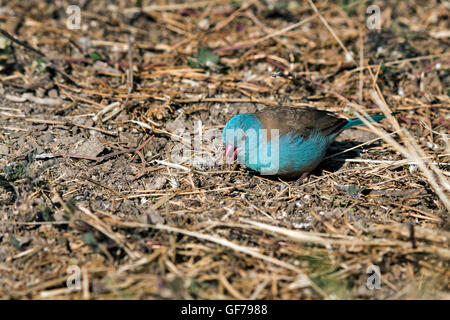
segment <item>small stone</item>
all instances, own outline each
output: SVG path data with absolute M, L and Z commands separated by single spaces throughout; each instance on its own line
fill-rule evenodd
M 150 207 L 150 208 L 147 209 L 146 216 L 147 221 L 145 221 L 149 224 L 164 224 L 165 222 L 164 218 L 160 215 L 157 211 Z
M 52 98 L 56 98 L 59 97 L 58 91 L 55 89 L 53 89 L 48 92 L 48 96 Z
M 98 139 L 96 136 L 92 135 L 89 139 L 84 142 L 78 147 L 72 150 L 71 153 L 80 156 L 95 157 L 99 154 L 104 150 L 104 146 L 103 145 Z
M 162 188 L 165 184 L 167 181 L 168 180 L 164 177 L 160 176 L 150 179 L 145 185 L 145 188 L 148 190 L 158 190 Z
M 96 61 L 93 66 L 94 70 L 104 73 L 108 74 L 112 74 L 119 75 L 120 73 L 118 70 L 110 66 L 106 63 L 102 61 Z
M 171 122 L 167 122 L 165 128 L 169 131 L 178 134 L 182 134 L 186 129 L 186 118 L 184 114 L 178 117 L 178 118 Z
M 209 21 L 207 18 L 202 19 L 199 23 L 198 21 L 198 27 L 203 30 L 207 30 L 209 27 L 210 26 Z
M 3 155 L 8 155 L 9 153 L 9 147 L 7 145 L 1 144 L 0 145 L 0 154 Z
M 291 202 L 288 206 L 286 210 L 286 213 L 289 215 L 293 213 L 295 208 L 295 202 Z

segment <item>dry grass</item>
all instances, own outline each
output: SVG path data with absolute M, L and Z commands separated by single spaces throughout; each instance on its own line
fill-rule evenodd
M 20 299 L 386 299 L 449 299 L 450 230 L 447 218 L 450 207 L 450 129 L 448 4 L 437 1 L 399 1 L 392 5 L 360 1 L 206 1 L 188 2 L 142 1 L 142 7 L 133 7 L 125 1 L 89 2 L 82 9 L 81 30 L 67 30 L 67 0 L 49 4 L 39 1 L 0 1 L 0 18 L 4 44 L 0 49 L 0 261 L 0 297 Z M 388 118 L 381 123 L 346 131 L 332 147 L 326 160 L 300 187 L 280 178 L 259 176 L 237 165 L 214 164 L 200 155 L 222 152 L 217 144 L 191 145 L 191 137 L 220 129 L 234 114 L 283 105 L 314 107 L 329 110 L 347 118 L 383 112 Z M 381 8 L 381 30 L 368 30 L 366 8 L 375 3 Z M 369 291 L 367 268 L 374 264 L 381 269 L 381 288 Z M 80 267 L 81 287 L 76 291 L 65 286 L 72 266 Z M 191 151 L 191 158 L 178 161 L 172 154 L 181 146 Z

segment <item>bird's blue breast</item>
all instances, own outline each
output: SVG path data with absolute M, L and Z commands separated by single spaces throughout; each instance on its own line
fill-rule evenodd
M 267 175 L 292 175 L 313 169 L 322 160 L 331 141 L 329 137 L 322 136 L 318 131 L 305 138 L 301 137 L 297 134 L 291 133 L 279 136 L 278 139 L 272 135 L 270 140 L 264 142 L 264 137 L 258 136 L 258 140 L 247 137 L 246 141 L 245 152 L 239 152 L 238 157 L 239 161 L 251 169 Z

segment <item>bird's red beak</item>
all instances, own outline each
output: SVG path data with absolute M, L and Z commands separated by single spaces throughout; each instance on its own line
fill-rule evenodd
M 225 154 L 227 161 L 231 162 L 235 159 L 236 159 L 239 152 L 238 148 L 233 147 L 235 146 L 230 145 L 226 145 Z

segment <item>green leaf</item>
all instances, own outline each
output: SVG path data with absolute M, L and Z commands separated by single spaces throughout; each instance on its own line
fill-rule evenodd
M 15 162 L 9 163 L 2 167 L 3 170 L 5 174 L 5 179 L 8 181 L 14 181 L 20 178 L 22 178 L 26 176 L 28 172 L 28 168 L 30 164 L 34 162 L 36 157 L 37 151 L 35 148 L 34 150 L 27 154 L 26 156 L 26 160 L 25 161 Z
M 101 54 L 97 52 L 92 52 L 90 55 L 91 59 L 95 62 L 99 60 L 102 60 L 103 59 Z
M 5 59 L 9 57 L 8 56 L 12 54 L 12 51 L 10 46 L 8 46 L 4 48 L 0 48 L 0 57 L 1 59 Z
M 357 195 L 358 191 L 358 190 L 354 185 L 350 185 L 348 188 L 348 195 L 349 193 L 352 197 L 353 196 Z
M 28 165 L 34 162 L 35 160 L 36 155 L 37 153 L 37 149 L 33 149 L 30 153 L 27 154 L 27 163 Z
M 347 201 L 342 198 L 339 197 L 335 199 L 333 203 L 333 206 L 338 207 L 346 207 L 348 205 L 348 201 Z
M 359 194 L 367 188 L 365 187 L 363 187 L 359 188 L 353 185 L 350 185 L 347 191 L 350 196 L 355 197 Z
M 341 0 L 338 5 L 345 10 L 345 11 L 348 15 L 352 15 L 357 13 L 356 8 L 357 10 L 357 5 L 361 4 L 361 1 L 359 0 Z
M 190 280 L 189 289 L 190 293 L 195 297 L 198 297 L 199 293 L 200 288 L 201 289 L 205 290 L 211 288 L 212 286 L 212 285 L 206 282 L 201 282 L 194 278 L 191 278 Z
M 13 236 L 11 236 L 11 241 L 10 241 L 12 246 L 17 249 L 20 250 L 22 250 L 22 246 L 19 240 Z
M 98 242 L 93 233 L 94 232 L 87 232 L 82 235 L 82 240 L 89 245 L 95 248 L 96 247 L 98 246 Z
M 44 68 L 46 67 L 46 62 L 40 57 L 39 57 L 35 59 L 35 61 L 39 67 Z
M 43 58 L 39 57 L 35 59 L 34 59 L 31 64 L 31 67 L 39 72 L 43 74 L 44 73 L 47 71 L 47 64 L 45 60 Z
M 25 176 L 27 171 L 27 163 L 26 161 L 22 161 L 20 162 L 15 162 L 8 164 L 3 167 L 3 169 L 5 173 L 5 179 L 8 181 L 14 181 Z
M 199 48 L 197 52 L 196 58 L 198 63 L 203 66 L 208 67 L 209 67 L 218 63 L 219 61 L 219 57 L 213 53 L 213 52 L 206 48 Z
M 231 5 L 235 8 L 240 8 L 241 5 L 241 1 L 236 0 L 232 0 L 231 3 Z

